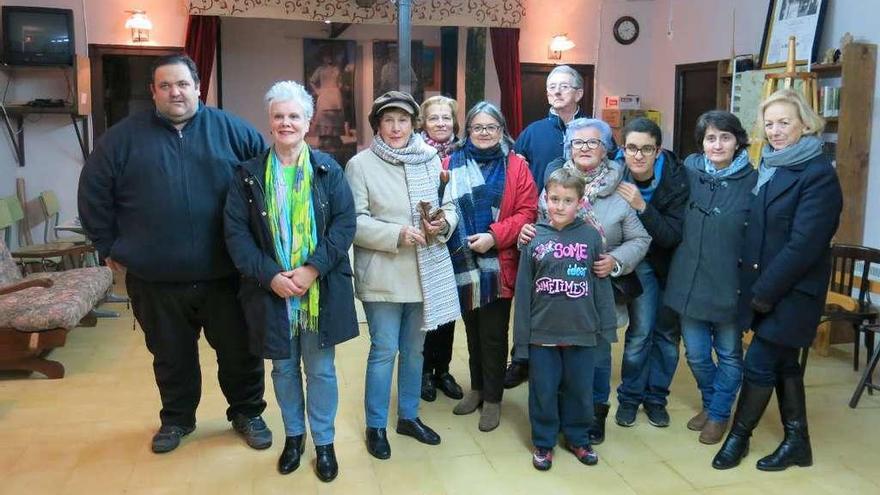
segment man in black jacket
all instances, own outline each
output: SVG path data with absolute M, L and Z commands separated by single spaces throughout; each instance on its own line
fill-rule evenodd
M 151 441 L 154 453 L 174 451 L 182 437 L 193 431 L 201 390 L 198 342 L 201 329 L 217 354 L 219 385 L 228 402 L 227 418 L 251 447 L 262 450 L 271 446 L 272 435 L 260 416 L 265 407 L 263 361 L 249 353 L 247 329 L 237 297 L 239 276 L 225 249 L 222 221 L 224 203 L 234 165 L 258 155 L 266 146 L 258 132 L 239 118 L 199 103 L 199 80 L 195 63 L 184 55 L 172 55 L 158 59 L 152 68 L 150 85 L 156 109 L 129 116 L 112 127 L 97 144 L 81 173 L 78 197 L 79 213 L 84 229 L 109 267 L 124 275 L 134 314 L 144 332 L 147 347 L 153 355 L 153 368 L 162 403 L 161 426 Z

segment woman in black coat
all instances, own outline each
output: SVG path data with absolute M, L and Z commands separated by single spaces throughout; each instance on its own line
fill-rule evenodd
M 841 188 L 835 171 L 822 149 L 821 133 L 825 122 L 809 106 L 800 94 L 791 90 L 781 90 L 772 94 L 759 108 L 759 117 L 766 135 L 755 193 L 747 223 L 743 253 L 740 260 L 741 294 L 739 299 L 738 322 L 741 329 L 754 331 L 754 337 L 745 357 L 743 384 L 730 432 L 712 464 L 717 470 L 735 467 L 748 452 L 749 439 L 775 388 L 784 430 L 784 439 L 775 452 L 757 461 L 757 468 L 766 471 L 783 470 L 792 465 L 807 466 L 813 464 L 807 426 L 803 373 L 798 360 L 799 350 L 812 344 L 823 308 L 831 270 L 830 242 L 838 226 L 842 203 Z
M 352 195 L 341 168 L 331 156 L 310 148 L 304 140 L 314 109 L 311 97 L 299 83 L 284 81 L 275 84 L 265 96 L 273 144 L 266 153 L 239 166 L 230 187 L 225 208 L 225 229 L 227 248 L 242 277 L 239 297 L 249 327 L 251 353 L 273 360 L 272 380 L 286 430 L 286 442 L 278 463 L 278 471 L 287 475 L 299 466 L 304 444 L 306 408 L 312 437 L 316 450 L 316 474 L 323 482 L 335 479 L 338 469 L 333 445 L 338 397 L 333 347 L 358 335 L 348 250 L 355 234 L 356 220 Z M 301 361 L 307 378 L 303 395 Z

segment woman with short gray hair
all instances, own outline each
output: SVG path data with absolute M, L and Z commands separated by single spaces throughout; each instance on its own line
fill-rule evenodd
M 282 81 L 272 86 L 265 96 L 272 146 L 260 156 L 240 165 L 235 172 L 225 206 L 225 229 L 227 249 L 242 277 L 239 296 L 249 328 L 252 353 L 273 361 L 272 379 L 285 428 L 286 441 L 276 467 L 281 474 L 289 474 L 299 467 L 305 443 L 306 414 L 316 452 L 315 474 L 323 481 L 331 481 L 337 476 L 338 467 L 333 444 L 338 397 L 335 363 L 335 346 L 358 335 L 348 251 L 355 234 L 355 213 L 352 195 L 339 165 L 330 155 L 309 147 L 304 140 L 314 108 L 312 98 L 298 82 Z M 303 390 L 303 370 L 306 377 L 305 394 Z
M 509 319 L 519 257 L 516 242 L 517 234 L 522 226 L 535 220 L 537 201 L 537 193 L 527 162 L 513 151 L 513 142 L 508 133 L 505 118 L 496 106 L 487 102 L 478 102 L 468 113 L 466 119 L 466 137 L 446 162 L 450 177 L 445 192 L 459 207 L 459 227 L 447 244 L 450 250 L 467 337 L 471 390 L 453 409 L 455 415 L 471 414 L 482 404 L 483 408 L 479 422 L 480 431 L 490 431 L 499 426 L 507 350 Z

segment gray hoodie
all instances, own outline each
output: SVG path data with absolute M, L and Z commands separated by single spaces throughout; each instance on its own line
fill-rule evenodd
M 602 241 L 598 232 L 582 220 L 578 219 L 559 231 L 547 223 L 536 224 L 537 235 L 522 249 L 517 276 L 514 307 L 514 340 L 516 356 L 527 356 L 528 344 L 595 346 L 597 333 L 614 333 L 616 329 L 615 306 L 610 278 L 596 278 L 591 269 L 593 261 L 602 253 Z

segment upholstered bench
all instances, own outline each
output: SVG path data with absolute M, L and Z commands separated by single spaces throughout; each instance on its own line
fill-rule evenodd
M 4 242 L 0 239 L 0 370 L 27 370 L 40 372 L 50 378 L 60 378 L 64 376 L 64 366 L 60 363 L 44 358 L 51 349 L 65 345 L 67 331 L 79 325 L 96 325 L 95 318 L 89 316 L 93 309 L 104 299 L 112 284 L 112 271 L 105 267 L 80 268 L 59 272 L 41 272 L 22 277 L 20 270 L 13 260 Z

